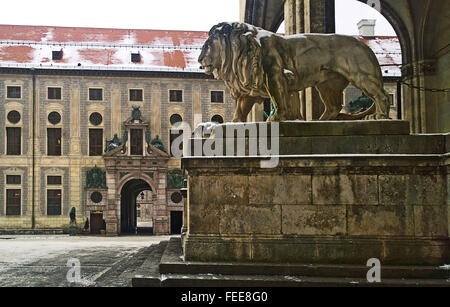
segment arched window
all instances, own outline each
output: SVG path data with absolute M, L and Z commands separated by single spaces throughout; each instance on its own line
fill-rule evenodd
M 224 121 L 221 115 L 216 115 L 218 114 L 214 115 L 211 119 L 211 121 L 217 123 L 222 124 Z
M 181 115 L 177 114 L 174 114 L 170 116 L 170 121 L 171 125 L 174 125 L 179 122 L 182 122 L 183 119 L 182 119 Z

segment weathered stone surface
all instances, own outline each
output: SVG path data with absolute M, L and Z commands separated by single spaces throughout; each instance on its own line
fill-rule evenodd
M 311 204 L 311 175 L 258 175 L 256 176 L 249 176 L 249 204 Z
M 234 240 L 229 241 L 225 240 L 215 241 L 214 239 L 206 241 L 202 240 L 191 240 L 188 238 L 186 242 L 184 253 L 186 259 L 190 259 L 198 261 L 211 261 L 215 260 L 224 261 L 228 261 L 234 259 L 238 259 L 241 261 L 251 261 L 252 257 L 252 247 L 249 242 Z
M 414 206 L 414 218 L 415 236 L 436 237 L 448 237 L 447 217 L 448 211 L 448 206 Z
M 414 214 L 412 206 L 347 206 L 348 235 L 353 235 L 372 236 L 370 235 L 385 236 L 414 236 Z
M 405 136 L 410 134 L 410 129 L 408 121 L 398 120 L 375 120 L 353 121 L 283 121 L 278 123 L 279 127 L 279 137 L 299 137 L 322 136 L 360 136 L 381 135 L 385 136 L 396 135 L 400 135 Z M 234 137 L 226 134 L 227 130 L 226 127 L 232 127 L 235 129 L 241 129 L 249 124 L 246 123 L 227 123 L 218 125 L 215 129 L 222 129 L 224 137 Z M 271 122 L 263 123 L 256 123 L 259 132 L 260 127 L 264 127 L 269 137 L 271 136 Z M 248 137 L 248 129 L 246 134 Z
M 313 201 L 314 204 L 350 204 L 373 205 L 378 204 L 377 175 L 341 175 L 313 175 L 312 179 Z
M 225 205 L 220 215 L 220 234 L 249 234 L 247 233 L 255 234 L 281 234 L 281 210 L 279 205 L 264 206 L 252 205 L 242 206 L 244 205 Z
M 292 205 L 284 205 L 282 208 L 282 233 L 285 234 L 310 235 L 344 235 L 346 232 L 346 206 L 325 206 L 303 205 L 298 206 Z
M 450 247 L 448 239 L 436 240 L 425 240 L 399 237 L 391 239 L 385 238 L 364 238 L 337 236 L 290 236 L 281 238 L 276 236 L 271 237 L 254 235 L 228 236 L 211 235 L 205 236 L 188 235 L 185 253 L 185 261 L 250 262 L 279 263 L 310 263 L 343 264 L 358 264 L 365 265 L 368 259 L 375 257 L 379 259 L 382 264 L 400 264 L 439 265 L 450 261 Z
M 409 175 L 379 175 L 379 186 L 380 204 L 387 205 L 436 205 L 443 204 L 445 196 L 444 182 L 441 175 L 415 175 L 411 174 Z
M 357 135 L 329 136 L 326 135 L 322 136 L 278 136 L 268 139 L 269 149 L 271 141 L 279 144 L 279 153 L 282 155 L 305 154 L 327 154 L 331 153 L 338 154 L 428 154 L 445 153 L 445 137 L 442 135 Z M 249 144 L 255 149 L 259 149 L 261 139 L 245 137 L 234 141 L 233 147 L 233 151 L 236 156 L 237 148 L 245 148 L 245 154 L 249 156 Z M 218 138 L 216 141 L 223 145 L 223 153 L 228 150 L 225 138 L 219 142 Z M 194 149 L 194 142 L 191 142 L 191 151 L 192 155 L 196 155 Z M 204 143 L 205 139 L 195 139 L 199 144 Z
M 198 201 L 217 204 L 214 221 L 214 232 L 188 232 L 186 244 L 191 260 L 290 263 L 356 263 L 365 264 L 368 258 L 378 258 L 385 264 L 441 264 L 450 261 L 448 230 L 450 225 L 448 159 L 441 155 L 443 135 L 379 135 L 351 136 L 279 137 L 284 151 L 288 142 L 293 155 L 280 155 L 278 167 L 271 169 L 262 169 L 259 157 L 183 158 L 183 165 L 189 175 L 204 182 L 195 190 L 206 195 L 193 197 Z M 204 207 L 188 209 L 191 221 L 209 224 L 199 217 L 205 212 Z M 355 149 L 359 154 L 346 154 Z M 426 148 L 429 139 L 431 148 Z M 189 193 L 193 192 L 189 182 Z M 360 144 L 351 144 L 360 140 Z
M 249 198 L 248 193 L 248 176 L 244 175 L 235 174 L 231 176 L 227 174 L 222 175 L 198 176 L 194 178 L 190 177 L 188 183 L 193 185 L 193 190 L 190 190 L 189 197 L 189 201 L 203 203 L 208 202 L 215 205 L 236 204 L 240 204 L 244 205 L 248 203 Z
M 197 180 L 192 180 L 190 177 L 189 182 L 190 189 L 188 197 L 189 209 L 189 223 L 188 228 L 191 233 L 219 233 L 219 206 L 214 204 L 214 203 L 206 200 L 207 196 L 204 190 L 207 186 L 206 182 L 200 178 Z

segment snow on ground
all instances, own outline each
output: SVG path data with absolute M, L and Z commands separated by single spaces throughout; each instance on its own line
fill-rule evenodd
M 49 258 L 61 254 L 68 253 L 73 250 L 86 249 L 105 249 L 112 248 L 120 250 L 120 248 L 128 249 L 129 248 L 140 248 L 149 246 L 158 243 L 162 240 L 168 240 L 171 236 L 121 236 L 115 237 L 93 236 L 46 235 L 26 236 L 6 236 L 0 236 L 0 272 L 4 264 L 23 264 L 32 262 L 38 259 Z

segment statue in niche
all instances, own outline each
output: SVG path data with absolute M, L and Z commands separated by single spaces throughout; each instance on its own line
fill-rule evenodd
M 270 98 L 274 107 L 274 113 L 268 117 L 268 121 L 277 121 L 303 119 L 301 112 L 298 92 L 310 87 L 316 87 L 326 108 L 319 120 L 387 119 L 389 114 L 389 98 L 383 87 L 382 73 L 377 59 L 371 49 L 362 42 L 351 36 L 331 34 L 298 34 L 290 36 L 282 36 L 245 23 L 235 22 L 233 23 L 221 23 L 212 27 L 198 59 L 206 74 L 213 74 L 215 78 L 223 80 L 230 90 L 232 98 L 237 101 L 233 118 L 233 122 L 245 122 L 248 114 L 255 103 L 263 103 L 264 99 Z M 363 93 L 375 102 L 366 111 L 356 114 L 340 113 L 342 109 L 341 99 L 343 91 L 349 83 L 360 89 Z

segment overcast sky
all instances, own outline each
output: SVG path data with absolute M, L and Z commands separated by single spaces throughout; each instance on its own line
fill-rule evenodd
M 116 0 L 11 0 L 2 2 L 0 20 L 0 24 L 35 25 L 113 28 L 146 29 L 187 30 L 207 31 L 215 24 L 222 21 L 239 21 L 239 0 L 136 0 L 130 1 Z M 346 34 L 358 34 L 357 23 L 360 19 L 366 18 L 377 19 L 376 30 L 376 35 L 395 35 L 388 22 L 375 10 L 366 5 L 353 0 L 336 0 L 336 27 L 337 33 Z

